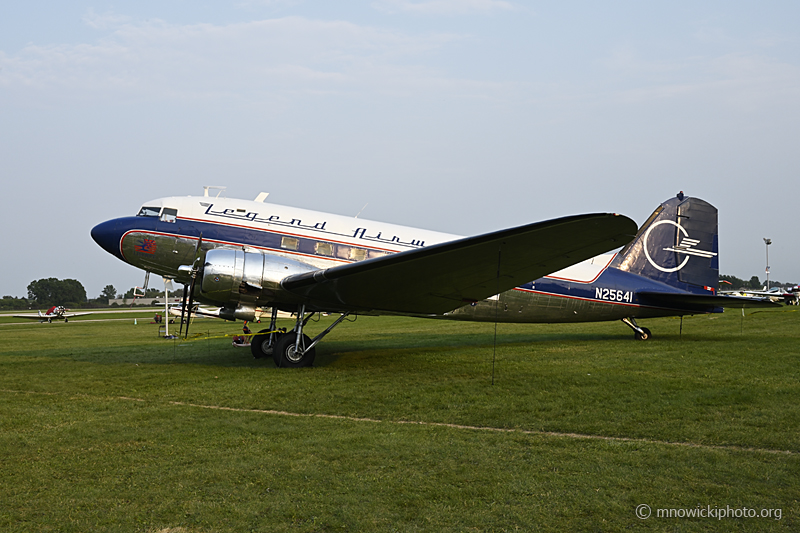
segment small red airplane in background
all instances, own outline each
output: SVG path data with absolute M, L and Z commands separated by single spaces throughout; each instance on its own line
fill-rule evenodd
M 64 320 L 65 324 L 68 320 L 68 319 L 73 317 L 92 314 L 90 312 L 78 313 L 67 313 L 68 309 L 63 306 L 52 306 L 44 313 L 38 310 L 38 314 L 32 314 L 12 315 L 16 318 L 37 319 L 41 322 L 46 322 L 50 323 L 54 320 Z

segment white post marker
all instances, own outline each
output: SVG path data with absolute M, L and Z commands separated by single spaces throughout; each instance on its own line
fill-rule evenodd
M 173 289 L 172 280 L 168 278 L 164 277 L 163 279 L 165 288 L 165 313 L 164 317 L 165 323 L 165 337 L 169 337 L 168 325 L 169 323 L 169 307 L 168 309 L 169 301 L 169 291 Z

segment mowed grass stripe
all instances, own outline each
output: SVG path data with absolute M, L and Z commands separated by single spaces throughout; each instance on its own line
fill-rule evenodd
M 558 438 L 600 440 L 637 443 L 667 446 L 676 446 L 714 450 L 725 450 L 760 453 L 792 455 L 799 455 L 795 451 L 736 446 L 730 445 L 714 445 L 686 442 L 678 442 L 618 436 L 593 435 L 584 433 L 545 431 L 467 425 L 451 423 L 402 420 L 389 420 L 321 413 L 301 413 L 267 409 L 251 409 L 214 405 L 205 405 L 176 401 L 158 402 L 158 403 L 204 409 L 243 413 L 251 413 L 276 416 L 292 417 L 317 418 L 361 422 L 412 425 L 427 427 L 439 427 L 460 430 L 523 434 Z M 91 398 L 102 400 L 115 400 L 144 402 L 149 401 L 142 398 L 120 397 L 99 397 L 86 394 L 74 395 L 82 399 Z M 62 395 L 62 393 L 43 392 L 39 391 L 0 390 L 5 393 L 56 395 Z

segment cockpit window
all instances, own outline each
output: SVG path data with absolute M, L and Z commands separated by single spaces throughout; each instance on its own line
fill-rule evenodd
M 160 209 L 160 207 L 153 207 L 143 206 L 140 210 L 137 216 L 148 217 L 158 217 Z
M 161 215 L 161 221 L 173 223 L 176 221 L 177 215 L 177 209 L 169 208 L 163 208 Z

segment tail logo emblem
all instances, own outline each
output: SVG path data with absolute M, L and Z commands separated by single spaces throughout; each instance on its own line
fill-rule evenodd
M 717 253 L 694 248 L 701 242 L 698 240 L 690 238 L 686 230 L 682 226 L 671 220 L 662 220 L 650 226 L 646 232 L 644 238 L 643 247 L 646 258 L 653 267 L 663 272 L 675 272 L 682 269 L 687 263 L 692 255 L 705 258 L 715 257 Z M 673 225 L 678 228 L 683 235 L 680 244 L 670 247 L 663 248 L 663 250 L 685 255 L 686 256 L 680 264 L 673 268 L 666 268 L 659 265 L 653 260 L 649 253 L 647 244 L 650 233 L 655 227 L 665 223 Z

